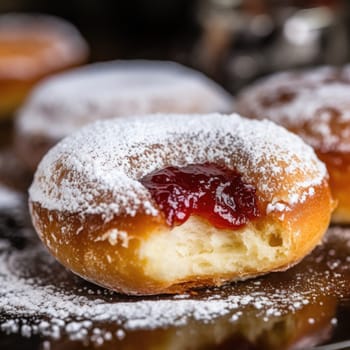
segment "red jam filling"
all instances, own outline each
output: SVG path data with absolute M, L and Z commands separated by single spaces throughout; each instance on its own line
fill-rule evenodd
M 215 164 L 209 163 L 202 164 L 192 164 L 185 167 L 174 167 L 170 166 L 160 170 L 157 170 L 147 175 L 140 180 L 143 185 L 149 190 L 153 199 L 158 205 L 165 216 L 168 226 L 180 225 L 186 221 L 192 213 L 206 219 L 214 226 L 218 228 L 237 229 L 241 227 L 260 215 L 257 205 L 256 191 L 254 187 L 243 182 L 241 177 L 237 172 Z

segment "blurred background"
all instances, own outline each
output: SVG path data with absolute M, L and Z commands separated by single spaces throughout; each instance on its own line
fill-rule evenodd
M 141 58 L 174 60 L 203 71 L 234 93 L 242 86 L 258 77 L 274 71 L 296 67 L 311 66 L 317 64 L 341 64 L 349 60 L 350 11 L 350 1 L 342 0 L 200 0 L 126 0 L 75 0 L 65 1 L 29 0 L 0 0 L 0 13 L 13 12 L 36 12 L 52 14 L 66 19 L 74 24 L 87 40 L 91 48 L 90 62 L 120 58 Z
M 233 94 L 237 93 L 243 86 L 262 76 L 281 70 L 327 64 L 340 65 L 350 61 L 350 0 L 137 0 L 0 0 L 0 14 L 18 12 L 51 14 L 67 20 L 77 27 L 90 46 L 89 62 L 103 61 L 115 59 L 133 59 L 137 58 L 173 60 L 201 71 L 215 80 Z M 11 148 L 13 125 L 13 119 L 0 120 L 0 149 L 4 149 L 0 166 L 0 181 L 26 192 L 32 176 L 14 156 Z M 338 311 L 339 324 L 333 339 L 348 337 L 349 312 L 347 305 L 345 311 Z

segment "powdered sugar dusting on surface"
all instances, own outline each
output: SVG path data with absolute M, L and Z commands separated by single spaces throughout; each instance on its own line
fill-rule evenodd
M 350 65 L 342 68 L 323 67 L 307 71 L 278 73 L 262 80 L 248 87 L 239 95 L 237 103 L 237 110 L 244 114 L 260 119 L 267 118 L 296 132 L 308 143 L 320 151 L 331 151 L 350 152 L 350 104 L 349 100 L 350 90 Z
M 255 121 L 244 119 L 237 115 L 210 114 L 212 115 L 158 115 L 110 120 L 96 123 L 86 127 L 61 142 L 46 155 L 37 170 L 34 181 L 30 189 L 30 199 L 47 209 L 77 213 L 103 214 L 107 220 L 115 214 L 125 214 L 133 216 L 139 211 L 155 216 L 158 212 L 147 190 L 138 180 L 150 172 L 170 165 L 182 167 L 189 164 L 210 162 L 222 163 L 228 167 L 237 170 L 248 184 L 253 181 L 262 200 L 268 203 L 282 202 L 291 205 L 303 201 L 312 194 L 309 188 L 320 184 L 326 176 L 326 170 L 323 164 L 319 162 L 311 148 L 302 142 L 300 138 L 268 121 Z M 288 177 L 294 181 L 283 181 Z
M 115 61 L 93 64 L 65 73 L 49 79 L 37 87 L 19 114 L 17 124 L 18 131 L 27 135 L 40 135 L 57 140 L 75 131 L 80 127 L 94 121 L 127 115 L 146 114 L 159 112 L 188 113 L 232 112 L 233 107 L 233 99 L 231 95 L 201 73 L 172 62 L 131 60 L 129 61 Z
M 74 340 L 82 340 L 89 337 L 92 342 L 97 334 L 105 335 L 112 324 L 118 331 L 112 336 L 122 340 L 126 331 L 154 329 L 183 326 L 194 320 L 202 323 L 215 322 L 222 317 L 227 317 L 224 322 L 238 323 L 247 315 L 254 320 L 259 319 L 267 322 L 276 318 L 294 314 L 308 305 L 319 303 L 319 297 L 341 296 L 347 288 L 348 284 L 342 277 L 350 267 L 332 252 L 336 247 L 336 241 L 348 254 L 350 247 L 343 242 L 350 242 L 350 230 L 338 228 L 330 229 L 325 241 L 326 248 L 319 247 L 304 263 L 304 267 L 298 270 L 298 266 L 288 275 L 280 274 L 280 282 L 274 279 L 273 275 L 220 288 L 200 291 L 195 295 L 162 296 L 144 299 L 138 298 L 128 298 L 89 284 L 74 276 L 62 268 L 44 249 L 34 237 L 28 242 L 24 249 L 18 250 L 5 244 L 0 245 L 0 330 L 9 333 L 21 333 L 24 337 L 38 334 L 52 338 L 60 338 L 64 333 Z M 320 264 L 330 266 L 324 270 L 316 270 Z M 313 314 L 305 314 L 317 319 L 317 307 Z M 305 273 L 309 283 L 305 284 Z

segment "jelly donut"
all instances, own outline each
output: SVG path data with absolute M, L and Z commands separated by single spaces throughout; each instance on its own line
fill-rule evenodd
M 205 115 L 151 115 L 147 117 L 120 118 L 94 123 L 66 138 L 48 152 L 39 165 L 29 192 L 29 203 L 33 224 L 41 239 L 56 258 L 75 273 L 88 280 L 116 291 L 131 294 L 179 293 L 193 287 L 216 286 L 229 281 L 244 279 L 274 271 L 284 270 L 298 262 L 318 244 L 328 226 L 333 205 L 328 185 L 326 168 L 310 148 L 299 137 L 268 121 L 252 121 L 236 115 L 209 114 Z
M 42 157 L 57 141 L 86 124 L 96 120 L 131 115 L 155 113 L 193 113 L 232 112 L 232 97 L 215 83 L 200 73 L 172 62 L 144 61 L 130 61 L 116 61 L 93 64 L 49 79 L 38 86 L 18 115 L 16 130 L 16 146 L 24 161 L 34 170 Z
M 312 146 L 320 159 L 326 163 L 330 177 L 330 185 L 333 196 L 338 201 L 338 205 L 332 217 L 332 222 L 345 223 L 350 223 L 350 85 L 350 65 L 342 68 L 323 67 L 312 70 L 280 73 L 264 79 L 245 89 L 238 97 L 236 107 L 238 112 L 250 118 L 269 119 L 283 126 L 302 137 L 304 141 Z
M 0 118 L 8 116 L 19 106 L 34 84 L 44 77 L 48 75 L 82 63 L 87 59 L 88 50 L 86 42 L 72 25 L 61 19 L 47 15 L 14 13 L 0 16 Z

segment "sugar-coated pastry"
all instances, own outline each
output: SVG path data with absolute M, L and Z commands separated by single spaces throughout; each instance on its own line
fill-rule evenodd
M 66 138 L 48 152 L 39 165 L 29 192 L 29 201 L 33 224 L 42 240 L 57 259 L 75 273 L 92 282 L 123 293 L 138 294 L 177 293 L 193 287 L 220 285 L 229 281 L 248 278 L 272 271 L 283 270 L 296 263 L 312 250 L 322 237 L 328 225 L 333 205 L 328 185 L 326 168 L 318 159 L 312 149 L 297 136 L 269 121 L 252 121 L 236 115 L 209 114 L 205 115 L 153 115 L 96 122 Z
M 236 106 L 238 112 L 248 117 L 260 119 L 270 119 L 302 137 L 305 141 L 314 148 L 319 158 L 326 163 L 330 177 L 330 185 L 334 198 L 338 201 L 338 205 L 332 217 L 332 222 L 345 223 L 350 223 L 350 91 L 350 65 L 342 68 L 326 67 L 302 71 L 279 73 L 260 81 L 245 89 L 238 97 Z
M 94 64 L 51 78 L 40 84 L 31 96 L 19 114 L 16 127 L 17 131 L 16 142 L 18 152 L 33 171 L 46 151 L 61 139 L 89 122 L 121 116 L 155 113 L 191 113 L 232 112 L 232 97 L 220 87 L 201 73 L 172 62 L 146 61 L 130 61 L 116 61 Z
M 13 111 L 18 107 L 35 83 L 44 77 L 48 75 L 82 63 L 87 59 L 88 49 L 85 41 L 77 30 L 73 26 L 62 19 L 47 15 L 11 13 L 0 16 L 0 118 L 10 116 Z

